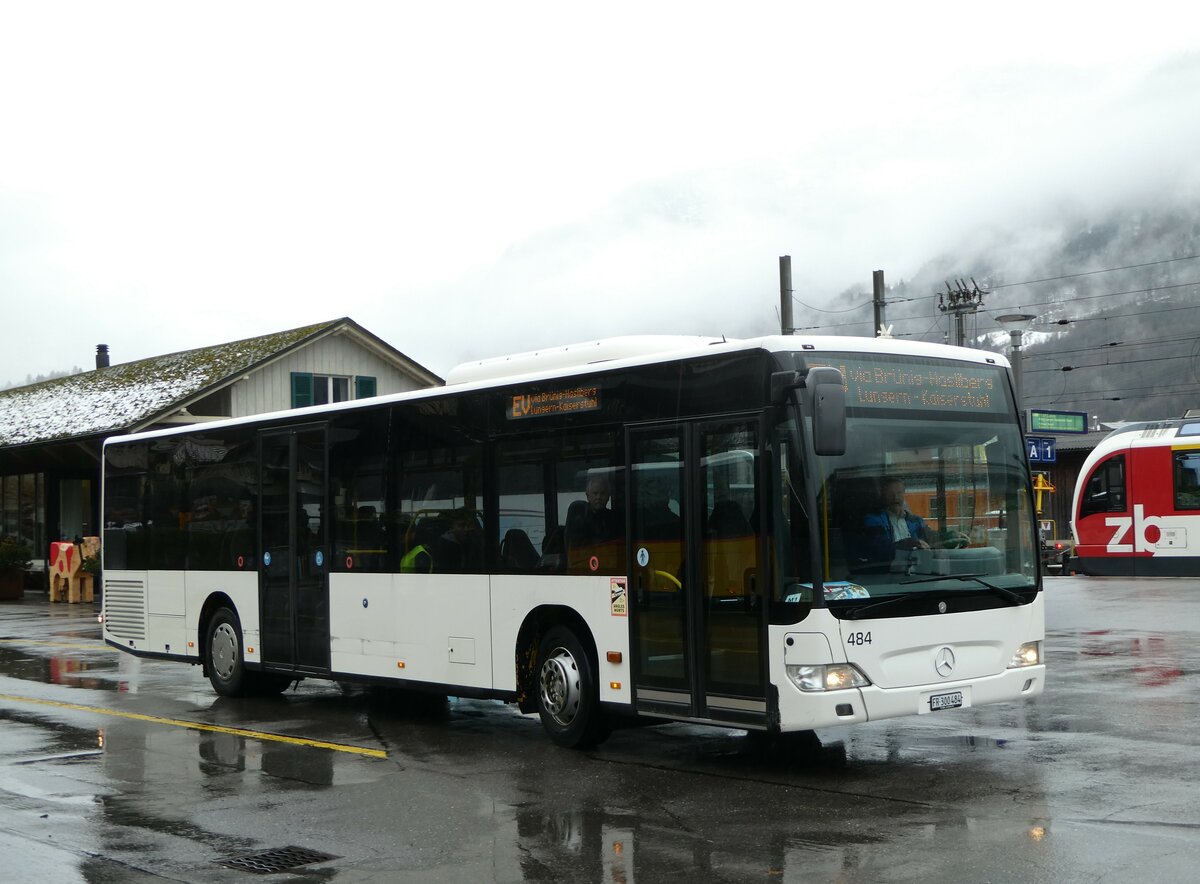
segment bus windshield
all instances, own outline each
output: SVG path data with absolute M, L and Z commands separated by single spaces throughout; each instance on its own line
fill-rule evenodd
M 813 597 L 816 580 L 796 580 L 785 573 L 811 574 L 814 566 L 784 567 L 777 600 L 825 604 L 836 613 L 854 616 L 873 601 L 967 593 L 978 596 L 982 607 L 1022 602 L 1015 593 L 1035 589 L 1037 564 L 1026 458 L 1019 428 L 1005 391 L 1003 370 L 993 366 L 936 362 L 893 356 L 876 358 L 856 355 L 832 364 L 841 369 L 847 385 L 847 450 L 842 457 L 816 457 L 806 479 L 814 484 L 815 510 L 805 521 L 815 522 L 817 572 L 823 586 L 823 600 Z M 879 609 L 881 616 L 907 613 L 904 604 Z M 792 543 L 798 551 L 809 544 Z

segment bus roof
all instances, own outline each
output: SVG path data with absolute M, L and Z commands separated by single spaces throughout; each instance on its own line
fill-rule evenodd
M 775 336 L 747 339 L 736 339 L 696 336 L 638 335 L 596 340 L 462 363 L 447 374 L 447 386 L 515 378 L 555 371 L 563 373 L 588 369 L 609 362 L 663 361 L 708 355 L 721 350 L 765 349 L 771 352 L 804 351 L 830 351 L 876 353 L 889 353 L 992 363 L 1007 367 L 1009 361 L 999 354 L 972 349 L 887 338 L 864 338 L 829 336 Z
M 539 382 L 609 370 L 747 351 L 823 353 L 838 352 L 934 358 L 988 364 L 1005 369 L 1009 367 L 1008 359 L 999 353 L 949 345 L 884 338 L 836 336 L 771 336 L 747 339 L 694 336 L 645 335 L 619 337 L 562 346 L 461 364 L 448 373 L 446 385 L 339 403 L 306 407 L 146 431 L 141 433 L 110 437 L 105 444 L 234 426 L 272 420 L 347 411 L 394 402 L 416 401 L 453 393 L 470 392 L 515 383 Z

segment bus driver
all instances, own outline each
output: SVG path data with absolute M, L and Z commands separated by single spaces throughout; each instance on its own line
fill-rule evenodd
M 897 550 L 931 549 L 932 537 L 923 519 L 909 511 L 905 504 L 905 481 L 898 477 L 884 477 L 881 487 L 881 507 L 879 511 L 867 514 L 864 520 L 864 556 L 868 562 L 891 562 Z

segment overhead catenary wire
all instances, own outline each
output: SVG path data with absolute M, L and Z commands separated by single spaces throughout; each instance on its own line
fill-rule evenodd
M 1062 306 L 1073 302 L 1135 294 L 1143 294 L 1189 287 L 1200 288 L 1200 280 L 1181 283 L 1156 286 L 1146 288 L 1077 296 L 1049 301 L 1026 303 L 1021 304 L 1022 309 L 1047 306 Z M 873 323 L 871 318 L 847 323 L 827 324 L 803 327 L 807 330 L 833 329 Z M 992 316 L 1012 311 L 1012 307 L 1000 307 L 989 309 L 981 309 L 976 312 Z M 1141 311 L 1131 314 L 1118 314 L 1119 316 L 1142 315 L 1179 309 L 1192 309 L 1200 304 L 1170 308 L 1166 308 L 1162 311 Z M 844 313 L 869 307 L 872 302 L 866 302 L 857 306 L 840 310 L 824 310 L 819 312 L 832 313 Z M 890 318 L 889 322 L 919 321 L 928 317 L 916 316 Z M 1061 320 L 1057 322 L 1069 322 L 1090 321 L 1109 317 L 1085 317 L 1075 320 Z M 889 305 L 900 301 L 887 301 Z
M 1106 396 L 1082 397 L 1062 395 L 1050 401 L 1049 404 L 1054 405 L 1063 403 L 1074 404 L 1100 402 L 1118 402 L 1134 398 L 1141 400 L 1168 397 L 1179 397 L 1195 391 L 1196 386 L 1181 390 L 1146 393 L 1140 393 L 1135 396 Z
M 1070 298 L 1061 298 L 1057 300 L 1027 303 L 1022 303 L 1020 307 L 1027 308 L 1045 306 L 1057 306 L 1077 301 L 1092 300 L 1107 297 L 1115 297 L 1125 295 L 1150 293 L 1172 289 L 1191 287 L 1200 287 L 1200 280 L 1188 282 L 1155 286 L 1147 288 L 1104 293 L 1092 295 L 1081 295 Z M 995 309 L 980 311 L 988 314 L 1007 312 L 1012 308 L 995 308 Z
M 1004 288 L 1062 280 L 1125 270 L 1137 269 L 1182 261 L 1200 259 L 1200 255 L 1192 255 L 1175 258 L 1165 259 L 1111 268 L 1106 268 L 1032 280 L 994 285 L 990 288 L 993 291 Z
M 1042 358 L 1050 358 L 1077 353 L 1090 353 L 1099 350 L 1109 353 L 1113 347 L 1133 347 L 1184 342 L 1193 342 L 1197 339 L 1195 334 L 1187 334 L 1175 337 L 1154 339 L 1113 341 L 1086 347 L 1063 349 L 1056 349 L 1046 352 L 1037 352 L 1030 348 L 1037 345 L 1027 345 L 1023 351 L 1023 358 L 1027 359 Z
M 1050 282 L 1120 271 L 1137 269 L 1183 261 L 1200 259 L 1200 255 L 1190 255 L 1176 258 L 1165 259 L 1115 267 L 1099 269 L 1017 282 L 996 284 L 990 287 L 990 291 L 1045 282 Z M 926 300 L 938 297 L 938 292 L 930 295 L 914 296 L 887 300 L 888 305 Z
M 1183 310 L 1200 309 L 1200 303 L 1171 307 L 1156 310 L 1141 310 L 1131 313 L 1109 314 L 1101 316 L 1082 317 L 1073 319 L 1065 319 L 1055 320 L 1050 324 L 1063 325 L 1085 322 L 1100 321 L 1135 316 L 1142 316 Z
M 807 304 L 801 301 L 793 294 L 791 297 L 794 302 L 810 310 L 823 313 L 837 314 L 851 312 L 871 306 L 872 302 L 868 301 L 858 305 L 842 309 L 832 310 L 815 307 Z
M 1098 401 L 1108 399 L 1121 399 L 1129 397 L 1146 398 L 1161 396 L 1174 396 L 1197 391 L 1196 384 L 1178 384 L 1170 386 L 1128 387 L 1108 388 L 1101 390 L 1089 390 L 1058 394 L 1051 399 L 1052 403 L 1067 401 Z
M 1131 339 L 1125 325 L 1105 331 L 1112 338 L 1095 346 L 1055 349 L 1052 341 L 1025 341 L 1025 359 L 1035 362 L 1024 369 L 1027 374 L 1044 377 L 1061 376 L 1066 386 L 1074 386 L 1067 377 L 1105 377 L 1104 389 L 1041 394 L 1048 405 L 1094 407 L 1094 403 L 1200 397 L 1200 386 L 1190 383 L 1119 387 L 1122 366 L 1163 365 L 1164 382 L 1179 371 L 1179 360 L 1196 360 L 1194 372 L 1200 379 L 1200 352 L 1165 354 L 1160 350 L 1196 341 L 1194 334 L 1165 335 L 1155 338 Z M 1200 298 L 1191 297 L 1200 289 L 1200 279 L 1101 292 L 1078 291 L 1078 287 L 1068 285 L 1069 294 L 1058 294 L 1013 306 L 980 309 L 973 314 L 974 338 L 979 338 L 980 313 L 990 319 L 1016 309 L 1058 308 L 1045 314 L 1034 326 L 1048 332 L 1057 327 L 1200 309 Z M 943 323 L 948 317 L 936 314 L 932 316 L 920 307 L 911 315 L 889 317 L 888 325 L 912 331 L 892 330 L 892 337 L 925 340 L 953 333 Z M 1130 271 L 1200 259 L 1199 254 L 994 285 L 992 291 L 1080 278 L 1121 271 Z M 805 328 L 810 333 L 860 333 L 874 324 L 870 317 L 854 320 L 821 323 Z M 1104 361 L 1072 365 L 1045 366 L 1045 360 L 1060 360 L 1087 353 L 1103 356 Z M 801 306 L 825 314 L 846 314 L 872 307 L 872 300 L 836 310 L 809 307 L 796 299 Z M 888 298 L 887 305 L 936 300 L 938 293 L 925 296 Z M 1091 304 L 1087 311 L 1099 314 L 1063 319 L 1073 304 Z M 1140 295 L 1161 296 L 1103 305 L 1096 302 Z M 1121 358 L 1134 355 L 1133 348 L 1154 348 L 1145 358 Z M 1116 369 L 1117 377 L 1109 379 L 1104 369 Z M 1197 301 L 1179 305 L 1180 298 Z
M 1054 372 L 1069 372 L 1091 368 L 1114 367 L 1137 364 L 1161 362 L 1185 358 L 1195 358 L 1195 354 L 1190 353 L 1167 356 L 1160 356 L 1144 359 L 1136 359 L 1072 366 L 1062 366 L 1058 368 L 1031 368 L 1024 371 L 1028 374 Z

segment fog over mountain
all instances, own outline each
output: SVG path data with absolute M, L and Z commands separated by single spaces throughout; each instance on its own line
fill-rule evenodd
M 1010 312 L 1032 313 L 1037 317 L 1023 337 L 1023 399 L 1026 407 L 1085 412 L 1103 421 L 1173 418 L 1200 405 L 1200 203 L 1177 205 L 1149 202 L 1136 207 L 1089 213 L 1065 210 L 1055 218 L 1016 228 L 981 230 L 971 235 L 960 247 L 927 262 L 912 279 L 888 280 L 886 318 L 895 336 L 954 342 L 953 315 L 939 310 L 939 295 L 962 281 L 983 291 L 980 309 L 965 318 L 966 344 L 1009 354 L 1009 332 L 994 318 Z M 813 332 L 869 334 L 872 323 L 869 284 L 842 293 L 827 313 L 796 307 L 795 325 Z

